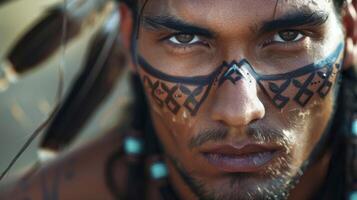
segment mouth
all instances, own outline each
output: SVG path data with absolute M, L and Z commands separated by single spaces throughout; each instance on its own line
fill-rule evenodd
M 228 173 L 240 173 L 238 172 L 248 173 L 257 172 L 263 169 L 272 163 L 275 158 L 282 152 L 280 148 L 257 144 L 247 144 L 241 147 L 237 147 L 232 145 L 223 145 L 217 146 L 202 153 L 203 157 L 207 160 L 209 164 L 221 171 Z

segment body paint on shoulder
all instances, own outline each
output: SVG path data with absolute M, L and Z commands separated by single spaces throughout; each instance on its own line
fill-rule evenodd
M 183 109 L 187 110 L 191 116 L 195 116 L 208 96 L 213 87 L 219 87 L 228 81 L 233 84 L 235 84 L 244 78 L 250 82 L 254 79 L 261 89 L 269 98 L 274 106 L 280 109 L 284 108 L 290 101 L 293 101 L 302 107 L 306 106 L 316 93 L 321 98 L 326 97 L 331 90 L 339 72 L 341 71 L 344 43 L 340 43 L 336 49 L 326 58 L 316 62 L 286 73 L 268 75 L 257 73 L 249 62 L 245 58 L 238 62 L 234 60 L 231 62 L 224 61 L 217 69 L 208 75 L 200 76 L 175 76 L 167 74 L 150 65 L 143 57 L 139 57 L 139 65 L 144 72 L 142 79 L 144 86 L 149 90 L 149 94 L 156 104 L 161 108 L 165 107 L 171 112 L 176 115 Z

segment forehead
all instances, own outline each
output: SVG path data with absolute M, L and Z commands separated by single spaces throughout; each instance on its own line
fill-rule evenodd
M 237 26 L 237 22 L 240 28 L 245 25 L 257 24 L 263 21 L 271 20 L 280 16 L 286 15 L 297 10 L 306 11 L 310 13 L 317 11 L 322 11 L 329 12 L 333 11 L 333 4 L 332 0 L 148 0 L 146 7 L 145 5 L 144 15 L 154 16 L 156 15 L 173 16 L 179 19 L 190 22 L 200 24 L 206 24 L 214 27 L 211 28 L 218 28 L 229 26 Z

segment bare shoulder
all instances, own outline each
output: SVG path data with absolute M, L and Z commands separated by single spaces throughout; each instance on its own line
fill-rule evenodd
M 94 199 L 116 199 L 113 193 L 114 187 L 120 187 L 120 180 L 121 174 L 125 174 L 125 165 L 121 164 L 121 156 L 120 154 L 122 133 L 116 130 L 112 130 L 91 141 L 84 144 L 72 151 L 61 154 L 55 159 L 47 163 L 42 163 L 32 170 L 20 176 L 12 186 L 8 187 L 5 192 L 0 193 L 0 199 L 25 199 L 29 200 L 36 199 Z

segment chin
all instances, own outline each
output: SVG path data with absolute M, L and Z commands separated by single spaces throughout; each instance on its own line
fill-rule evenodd
M 247 200 L 274 199 L 283 200 L 288 198 L 290 189 L 293 189 L 302 174 L 297 172 L 301 171 L 299 167 L 292 167 L 291 161 L 286 154 L 286 157 L 278 159 L 278 160 L 265 168 L 253 173 L 224 173 L 218 176 L 212 177 L 195 174 L 190 174 L 181 168 L 180 173 L 181 175 L 192 190 L 202 200 Z
M 250 174 L 244 173 L 246 174 L 229 174 L 217 181 L 213 181 L 213 183 L 205 183 L 202 181 L 195 181 L 195 191 L 198 196 L 203 200 L 259 200 L 276 199 L 283 200 L 288 198 L 292 183 L 294 178 L 286 176 L 281 175 L 280 177 L 263 177 L 256 175 Z

